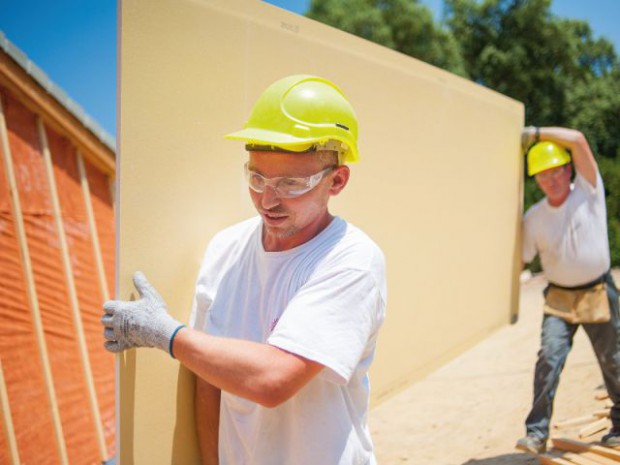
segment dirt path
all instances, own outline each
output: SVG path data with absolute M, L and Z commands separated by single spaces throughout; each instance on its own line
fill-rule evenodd
M 514 442 L 525 433 L 523 423 L 529 410 L 532 394 L 533 372 L 539 340 L 544 279 L 538 275 L 521 286 L 520 317 L 517 324 L 505 327 L 437 371 L 372 410 L 370 418 L 370 425 L 379 464 L 452 465 L 521 465 L 538 463 L 537 458 L 514 451 Z M 581 328 L 577 334 L 557 392 L 552 423 L 589 414 L 604 407 L 603 402 L 594 399 L 595 391 L 602 388 L 602 378 L 588 339 Z M 574 437 L 583 425 L 568 430 L 552 431 L 552 436 Z M 616 283 L 620 282 L 620 273 L 616 269 L 614 276 Z M 595 440 L 600 439 L 601 433 L 588 439 Z

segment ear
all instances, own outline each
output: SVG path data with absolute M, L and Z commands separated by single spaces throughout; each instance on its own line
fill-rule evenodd
M 334 196 L 339 194 L 344 188 L 347 184 L 350 176 L 350 171 L 348 166 L 342 165 L 335 168 L 331 177 L 331 185 L 329 189 L 330 195 Z

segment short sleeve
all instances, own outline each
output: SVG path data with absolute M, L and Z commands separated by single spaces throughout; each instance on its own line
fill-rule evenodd
M 374 349 L 374 339 L 384 317 L 385 301 L 381 284 L 376 282 L 373 273 L 364 270 L 352 269 L 345 269 L 323 274 L 310 280 L 290 302 L 267 341 L 269 344 L 324 365 L 329 371 L 323 374 L 331 381 L 340 384 L 346 384 L 354 372 L 361 359 Z
M 604 197 L 604 190 L 602 178 L 599 171 L 597 169 L 597 177 L 596 186 L 592 186 L 579 172 L 576 173 L 574 181 L 575 185 L 579 187 L 586 195 L 588 197 Z
M 208 274 L 205 266 L 209 263 L 208 252 L 206 252 L 198 276 L 195 287 L 195 291 L 192 306 L 189 322 L 191 328 L 205 332 L 206 328 L 207 313 L 212 303 L 212 296 L 209 291 L 208 280 Z

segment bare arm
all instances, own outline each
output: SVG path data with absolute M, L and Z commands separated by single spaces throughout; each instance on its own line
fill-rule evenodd
M 557 127 L 541 127 L 539 130 L 539 136 L 540 140 L 548 140 L 556 143 L 570 150 L 572 154 L 572 160 L 575 168 L 592 186 L 596 186 L 598 168 L 597 163 L 585 137 L 581 132 L 573 129 Z M 528 131 L 529 140 L 532 140 L 534 136 L 534 128 L 528 128 L 523 132 Z
M 200 378 L 196 377 L 195 405 L 196 421 L 196 428 L 198 436 L 200 453 L 202 465 L 218 465 L 219 461 L 218 450 L 220 404 L 221 391 Z
M 289 399 L 323 368 L 321 364 L 287 352 L 270 345 L 235 339 L 215 337 L 189 328 L 182 328 L 175 337 L 173 350 L 176 358 L 198 376 L 213 386 L 268 407 L 274 407 Z

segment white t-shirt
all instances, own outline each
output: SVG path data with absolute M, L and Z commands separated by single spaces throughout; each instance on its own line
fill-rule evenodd
M 545 198 L 534 205 L 526 212 L 523 225 L 523 260 L 528 264 L 539 252 L 545 277 L 551 282 L 568 287 L 581 285 L 592 281 L 599 277 L 609 269 L 610 265 L 605 198 L 602 178 L 597 171 L 596 188 L 577 172 L 570 194 L 560 207 L 552 207 Z
M 198 276 L 191 326 L 213 335 L 267 343 L 324 365 L 324 369 L 288 401 L 272 409 L 223 391 L 221 399 L 219 448 L 221 465 L 257 464 L 261 465 L 376 464 L 367 424 L 369 397 L 368 369 L 374 357 L 377 334 L 384 318 L 386 301 L 385 265 L 382 251 L 362 231 L 339 218 L 335 218 L 326 229 L 309 241 L 293 249 L 280 252 L 265 252 L 262 243 L 262 220 L 257 216 L 220 232 L 209 244 Z

